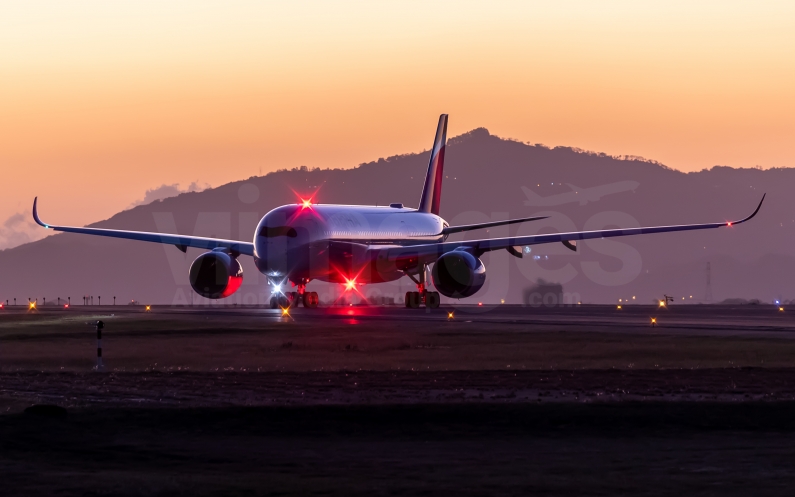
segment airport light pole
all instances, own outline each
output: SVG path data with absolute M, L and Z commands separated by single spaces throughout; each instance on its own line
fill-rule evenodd
M 98 296 L 98 305 L 101 305 L 101 296 Z
M 114 296 L 113 299 L 113 304 L 115 307 L 116 303 L 116 296 Z

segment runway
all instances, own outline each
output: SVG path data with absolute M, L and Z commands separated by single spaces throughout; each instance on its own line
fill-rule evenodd
M 0 314 L 0 470 L 5 495 L 84 495 L 89 480 L 98 495 L 157 495 L 169 493 L 197 495 L 322 493 L 328 495 L 418 494 L 505 495 L 549 494 L 612 495 L 712 494 L 718 484 L 722 495 L 777 495 L 795 485 L 795 311 L 768 306 L 646 306 L 578 306 L 559 308 L 508 306 L 443 308 L 431 311 L 384 307 L 345 307 L 281 310 L 254 308 L 114 307 L 3 309 Z M 104 320 L 103 349 L 104 371 L 95 372 L 95 334 L 92 322 Z M 25 413 L 27 407 L 44 404 L 65 407 L 66 417 Z

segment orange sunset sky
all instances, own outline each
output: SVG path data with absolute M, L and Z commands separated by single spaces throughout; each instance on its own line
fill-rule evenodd
M 458 2 L 180 2 L 36 1 L 2 2 L 0 12 L 0 224 L 18 212 L 28 213 L 33 196 L 41 196 L 42 215 L 56 223 L 80 225 L 103 219 L 143 198 L 146 190 L 166 184 L 197 182 L 214 186 L 284 167 L 348 167 L 380 157 L 429 149 L 439 113 L 450 113 L 450 137 L 483 125 L 496 135 L 552 146 L 566 145 L 618 155 L 640 155 L 686 171 L 721 165 L 770 168 L 795 166 L 795 2 L 623 2 L 619 1 L 545 2 Z

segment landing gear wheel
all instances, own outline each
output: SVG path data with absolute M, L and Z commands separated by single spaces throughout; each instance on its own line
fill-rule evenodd
M 437 292 L 426 292 L 425 303 L 427 308 L 435 309 L 439 307 L 440 303 L 440 294 Z
M 270 308 L 273 309 L 277 309 L 279 306 L 278 297 L 274 295 L 270 297 Z
M 303 297 L 303 303 L 304 307 L 309 308 L 316 308 L 319 302 L 319 298 L 317 292 L 304 292 Z
M 420 307 L 421 301 L 421 296 L 419 292 L 406 292 L 406 307 L 409 308 L 416 309 Z
M 296 292 L 287 292 L 286 296 L 288 300 L 288 306 L 291 307 L 296 307 L 298 306 L 301 299 L 300 300 L 300 295 Z

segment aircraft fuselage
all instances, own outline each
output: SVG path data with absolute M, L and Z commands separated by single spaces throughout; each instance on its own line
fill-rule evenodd
M 298 284 L 314 280 L 343 283 L 355 278 L 358 283 L 375 283 L 397 280 L 414 269 L 376 261 L 370 256 L 369 247 L 399 246 L 441 242 L 445 237 L 441 232 L 448 224 L 438 215 L 404 207 L 388 207 L 333 205 L 309 205 L 297 204 L 278 207 L 265 215 L 257 226 L 253 240 L 255 251 L 254 256 L 256 267 L 272 281 L 280 282 L 286 279 Z

